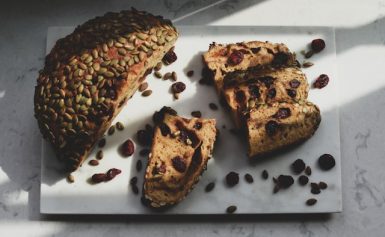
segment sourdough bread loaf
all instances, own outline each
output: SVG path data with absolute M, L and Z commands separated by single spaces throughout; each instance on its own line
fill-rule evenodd
M 35 90 L 34 103 L 35 116 L 42 134 L 52 145 L 57 155 L 66 165 L 67 169 L 74 170 L 80 166 L 91 150 L 97 140 L 102 137 L 114 118 L 137 89 L 139 85 L 151 70 L 173 46 L 178 37 L 178 33 L 169 20 L 133 9 L 116 13 L 108 13 L 103 16 L 94 18 L 79 26 L 70 35 L 58 40 L 53 48 L 46 58 L 44 68 L 40 71 Z

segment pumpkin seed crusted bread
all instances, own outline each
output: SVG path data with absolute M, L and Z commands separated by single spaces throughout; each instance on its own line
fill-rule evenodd
M 248 155 L 251 157 L 268 153 L 305 141 L 313 135 L 317 129 L 321 121 L 321 117 L 319 108 L 310 102 L 304 101 L 300 101 L 297 103 L 277 103 L 270 105 L 262 105 L 256 109 L 252 109 L 249 114 L 249 118 L 247 121 L 247 125 L 249 148 Z
M 144 198 L 148 200 L 150 205 L 155 208 L 173 205 L 184 199 L 198 181 L 202 173 L 206 168 L 207 162 L 211 157 L 216 137 L 216 123 L 214 119 L 208 119 L 194 118 L 188 119 L 177 116 L 176 113 L 165 112 L 162 116 L 163 118 L 155 129 L 151 151 L 149 158 L 144 180 Z
M 40 72 L 35 89 L 34 104 L 35 113 L 41 133 L 52 145 L 59 159 L 63 161 L 69 170 L 74 170 L 78 168 L 88 155 L 97 140 L 102 137 L 114 118 L 120 111 L 127 100 L 131 97 L 145 77 L 151 70 L 173 46 L 178 37 L 178 33 L 169 20 L 133 9 L 116 13 L 108 13 L 101 17 L 97 17 L 79 26 L 69 35 L 57 41 L 54 47 L 46 57 L 45 66 Z
M 298 67 L 293 67 L 291 68 L 282 68 L 274 70 L 259 70 L 237 71 L 226 74 L 224 81 L 223 95 L 232 112 L 233 118 L 237 127 L 240 128 L 242 124 L 241 117 L 251 109 L 261 104 L 270 104 L 278 102 L 294 102 L 307 99 L 309 87 L 305 74 Z
M 224 83 L 223 81 L 224 75 L 230 72 L 246 70 L 252 68 L 256 68 L 260 69 L 265 68 L 279 68 L 281 67 L 295 65 L 296 62 L 295 55 L 290 52 L 286 45 L 282 44 L 276 44 L 268 42 L 254 41 L 244 42 L 233 44 L 218 44 L 214 42 L 210 45 L 209 49 L 203 56 L 203 60 L 207 67 L 212 73 L 212 79 L 214 80 L 217 91 L 219 94 L 221 91 Z

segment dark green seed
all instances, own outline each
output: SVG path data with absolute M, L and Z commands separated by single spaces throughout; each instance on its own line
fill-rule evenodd
M 254 183 L 252 182 L 254 181 L 252 175 L 248 173 L 246 173 L 244 177 L 246 181 L 246 182 L 250 183 Z
M 113 135 L 115 131 L 115 126 L 113 125 L 109 128 L 108 133 L 108 135 Z
M 237 207 L 233 205 L 232 205 L 230 206 L 226 209 L 226 211 L 229 215 L 230 214 L 234 213 L 237 209 Z
M 104 138 L 103 138 L 98 142 L 98 146 L 101 148 L 104 147 L 106 143 L 106 139 Z
M 117 130 L 121 131 L 124 130 L 124 126 L 121 122 L 117 122 L 116 125 Z
M 316 204 L 317 200 L 318 199 L 310 198 L 312 199 L 308 199 L 306 202 L 306 205 L 311 206 Z
M 205 188 L 205 192 L 209 192 L 213 190 L 215 187 L 215 183 L 213 182 L 211 182 L 208 184 L 207 185 Z

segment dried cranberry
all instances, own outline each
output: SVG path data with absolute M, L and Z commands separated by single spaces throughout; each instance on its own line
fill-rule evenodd
M 103 173 L 98 173 L 93 175 L 92 175 L 91 179 L 93 183 L 98 183 L 106 181 L 106 179 L 107 175 Z
M 187 167 L 186 166 L 185 160 L 182 157 L 178 156 L 177 156 L 172 159 L 172 164 L 175 170 L 176 170 L 181 173 L 185 172 Z
M 150 133 L 146 130 L 139 130 L 137 133 L 137 139 L 138 141 L 141 145 L 146 146 L 151 145 L 152 141 L 152 137 Z
M 193 127 L 196 129 L 200 130 L 202 127 L 202 123 L 200 122 L 196 122 Z
M 248 89 L 249 89 L 250 96 L 255 99 L 260 97 L 260 92 L 258 86 L 254 85 L 249 85 Z
M 335 165 L 335 160 L 333 156 L 329 154 L 324 154 L 320 156 L 318 160 L 318 163 L 321 169 L 326 171 L 332 169 Z
M 294 182 L 294 180 L 292 176 L 288 175 L 279 175 L 279 177 L 277 179 L 277 184 L 280 188 L 284 188 L 285 189 L 291 186 Z
M 295 79 L 294 79 L 290 81 L 289 84 L 291 88 L 298 88 L 300 85 L 300 81 L 299 81 Z
M 273 77 L 269 76 L 262 76 L 264 77 L 259 77 L 258 80 L 265 84 L 265 85 L 268 89 L 273 83 L 275 79 Z
M 121 170 L 119 169 L 113 168 L 111 170 L 110 168 L 107 172 L 106 177 L 107 182 L 109 180 L 111 180 L 117 175 L 121 173 Z
M 265 126 L 266 132 L 269 136 L 273 136 L 277 133 L 279 126 L 279 124 L 275 121 L 271 120 L 267 122 Z
M 278 53 L 274 55 L 274 58 L 272 62 L 272 65 L 276 67 L 282 66 L 282 65 L 286 64 L 289 59 L 289 57 L 287 53 L 279 52 Z
M 237 183 L 238 185 L 239 179 L 239 174 L 235 172 L 229 172 L 226 176 L 226 182 L 228 186 L 232 187 L 236 185 Z
M 243 61 L 244 55 L 241 51 L 238 50 L 234 50 L 230 55 L 228 59 L 228 63 L 231 65 L 237 65 L 241 63 Z
M 294 161 L 291 165 L 292 171 L 293 169 L 294 173 L 298 174 L 305 170 L 305 166 L 306 166 L 303 160 L 302 159 L 298 159 Z
M 134 143 L 129 139 L 127 139 L 121 146 L 120 148 L 122 155 L 127 157 L 132 155 L 134 152 Z
M 298 179 L 299 184 L 303 186 L 307 184 L 309 182 L 309 178 L 307 176 L 303 175 L 301 175 Z
M 291 112 L 289 108 L 280 108 L 273 116 L 273 118 L 279 119 L 283 119 L 287 118 L 291 116 Z
M 177 82 L 171 85 L 173 86 L 171 87 L 174 94 L 175 93 L 179 93 L 183 92 L 186 88 L 186 85 L 182 82 Z
M 276 89 L 274 88 L 270 88 L 272 89 L 269 89 L 267 93 L 267 97 L 271 99 L 275 98 L 276 94 Z
M 287 89 L 287 93 L 290 97 L 295 98 L 297 94 L 295 90 L 289 89 Z
M 171 133 L 171 131 L 168 125 L 164 123 L 161 123 L 159 126 L 161 133 L 163 136 L 166 136 Z
M 329 81 L 329 77 L 325 74 L 321 74 L 316 80 L 313 84 L 313 87 L 316 88 L 320 89 L 326 86 L 327 86 L 327 85 Z
M 236 90 L 235 97 L 235 98 L 238 103 L 243 104 L 245 101 L 246 97 L 244 91 L 240 90 L 238 90 L 237 92 Z
M 326 45 L 324 40 L 322 39 L 314 39 L 311 43 L 311 47 L 313 51 L 317 53 L 323 50 L 324 49 Z
M 171 64 L 177 60 L 177 56 L 173 50 L 171 50 L 167 52 L 164 56 L 162 60 L 166 65 L 170 65 Z

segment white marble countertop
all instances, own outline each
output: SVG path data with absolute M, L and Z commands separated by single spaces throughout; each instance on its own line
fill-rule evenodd
M 385 0 L 379 0 L 293 0 L 289 1 L 271 0 L 239 0 L 219 1 L 215 0 L 111 1 L 96 0 L 74 1 L 13 0 L 0 3 L 0 142 L 0 236 L 10 235 L 19 236 L 222 236 L 363 236 L 382 236 L 385 229 L 385 176 L 384 144 L 385 128 L 385 92 Z M 339 214 L 325 215 L 242 216 L 168 217 L 102 216 L 43 216 L 39 215 L 40 154 L 41 140 L 33 114 L 32 98 L 38 70 L 43 66 L 47 27 L 52 26 L 69 26 L 79 24 L 90 18 L 108 11 L 118 11 L 131 6 L 149 11 L 175 20 L 178 24 L 191 25 L 286 25 L 335 26 L 339 76 L 341 93 L 341 136 L 342 156 L 343 212 Z

